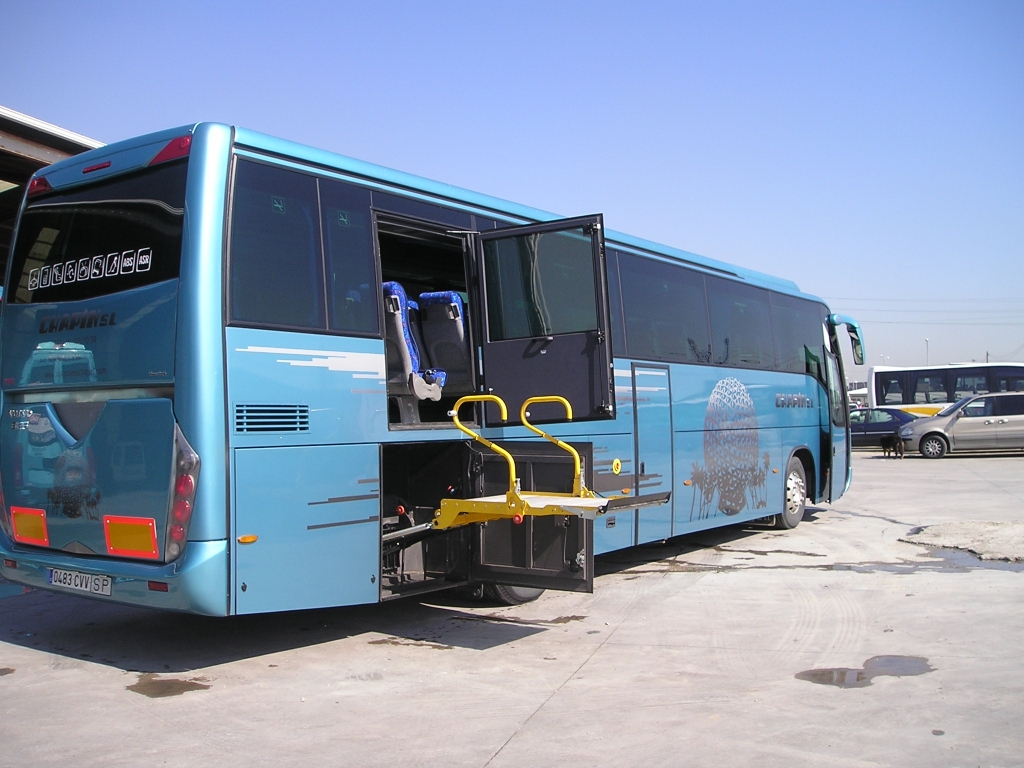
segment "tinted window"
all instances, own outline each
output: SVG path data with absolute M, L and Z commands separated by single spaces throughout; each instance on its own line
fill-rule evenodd
M 10 301 L 17 303 L 76 301 L 135 288 L 177 277 L 180 262 L 187 163 L 183 160 L 63 193 L 53 194 L 30 203 L 21 220 L 11 271 Z
M 870 418 L 871 423 L 884 423 L 893 422 L 896 418 L 891 414 L 884 411 L 871 411 Z
M 1014 377 L 1008 378 L 999 378 L 999 391 L 1024 391 L 1024 378 Z
M 703 274 L 678 266 L 628 254 L 620 254 L 620 269 L 628 356 L 676 362 L 707 363 L 711 362 L 711 352 Z
M 917 376 L 914 401 L 917 403 L 944 403 L 949 402 L 945 389 L 943 376 L 939 375 Z
M 610 322 L 613 354 L 624 356 L 626 348 L 623 324 L 622 300 L 619 273 L 619 252 L 608 249 L 606 257 L 607 281 L 609 294 Z
M 995 398 L 995 409 L 996 415 L 1003 416 L 1009 416 L 1024 415 L 1024 395 L 1014 395 Z
M 821 306 L 813 302 L 772 292 L 771 297 L 773 330 L 778 369 L 797 373 L 806 373 L 823 380 L 823 345 L 824 339 Z
M 467 230 L 472 227 L 473 220 L 471 214 L 433 204 L 407 198 L 379 191 L 373 191 L 373 204 L 374 208 L 428 221 L 447 224 L 457 229 Z
M 706 277 L 712 336 L 713 362 L 722 365 L 759 368 L 773 368 L 775 364 L 768 291 L 736 282 L 709 276 Z
M 322 226 L 326 257 L 331 329 L 346 332 L 378 334 L 378 299 L 380 292 L 374 265 L 369 191 L 336 181 L 321 179 L 319 183 L 323 221 Z
M 894 374 L 878 373 L 875 378 L 876 388 L 876 399 L 878 403 L 885 404 L 901 404 L 903 401 L 902 390 L 902 385 L 900 377 Z
M 592 237 L 581 229 L 531 234 L 484 241 L 484 254 L 490 340 L 495 341 L 590 331 L 598 329 L 596 303 Z
M 983 375 L 957 375 L 955 381 L 955 394 L 954 401 L 973 394 L 983 394 L 988 392 L 987 376 Z
M 239 159 L 236 166 L 231 226 L 230 275 L 231 320 L 286 327 L 325 328 L 322 266 L 316 180 L 304 174 Z

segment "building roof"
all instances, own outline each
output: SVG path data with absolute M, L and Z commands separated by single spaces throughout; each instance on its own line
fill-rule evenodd
M 0 180 L 14 185 L 21 185 L 38 169 L 70 156 L 102 146 L 103 143 L 2 106 L 0 106 Z

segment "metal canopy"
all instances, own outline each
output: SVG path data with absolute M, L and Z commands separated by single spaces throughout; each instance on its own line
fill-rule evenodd
M 6 263 L 13 233 L 14 222 L 23 197 L 23 188 L 33 173 L 41 168 L 66 158 L 104 145 L 103 143 L 7 108 L 0 105 L 0 282 L 4 279 Z
M 57 161 L 103 145 L 103 143 L 7 108 L 0 105 L 0 180 L 19 185 L 24 184 L 36 170 Z

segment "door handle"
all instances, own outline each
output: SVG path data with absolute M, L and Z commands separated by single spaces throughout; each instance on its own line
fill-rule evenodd
M 989 425 L 994 423 L 994 421 L 992 420 L 987 420 L 983 423 L 986 425 Z
M 1001 419 L 996 422 L 1000 424 L 1007 423 L 1008 423 L 1008 419 Z

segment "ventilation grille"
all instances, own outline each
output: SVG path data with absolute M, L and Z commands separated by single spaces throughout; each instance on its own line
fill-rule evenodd
M 235 430 L 239 433 L 297 432 L 309 431 L 309 407 L 305 405 L 280 405 L 240 404 L 235 406 Z

